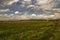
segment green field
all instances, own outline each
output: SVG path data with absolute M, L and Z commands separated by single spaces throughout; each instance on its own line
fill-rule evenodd
M 0 21 L 0 40 L 60 40 L 60 20 L 53 20 L 55 21 L 49 20 L 51 21 L 45 20 L 32 20 L 28 21 L 29 20 L 25 21 Z

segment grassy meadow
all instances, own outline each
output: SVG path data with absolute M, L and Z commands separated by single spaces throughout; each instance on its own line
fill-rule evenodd
M 26 20 L 24 21 L 0 21 L 0 40 L 60 40 L 60 20 Z

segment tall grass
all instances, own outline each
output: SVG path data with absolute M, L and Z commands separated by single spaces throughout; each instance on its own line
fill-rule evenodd
M 32 20 L 30 21 L 0 21 L 0 40 L 60 40 L 60 20 L 53 21 L 51 20 L 47 21 L 49 20 L 45 21 L 47 20 Z

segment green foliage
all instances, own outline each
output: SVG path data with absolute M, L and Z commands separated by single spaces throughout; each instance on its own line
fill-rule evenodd
M 60 40 L 60 20 L 52 21 L 53 20 L 47 21 L 49 20 L 45 21 L 47 20 L 31 20 L 29 21 L 0 21 L 0 40 Z

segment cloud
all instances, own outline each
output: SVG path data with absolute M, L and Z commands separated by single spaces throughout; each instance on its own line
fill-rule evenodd
M 36 0 L 38 5 L 44 5 L 50 2 L 52 0 Z
M 35 12 L 38 14 L 34 14 L 36 13 L 29 14 L 29 11 L 24 12 L 26 13 L 23 12 L 15 11 L 15 14 L 6 14 L 2 15 L 1 13 L 0 17 L 3 21 L 4 19 L 7 20 L 24 20 L 28 19 L 26 20 L 31 19 L 60 19 L 60 13 L 59 15 L 60 11 L 60 7 L 59 9 L 60 5 L 59 7 L 60 3 L 60 0 L 33 0 L 37 2 L 34 4 L 30 4 L 33 2 L 30 0 L 24 0 L 20 2 L 23 4 L 20 4 L 20 7 L 27 9 L 35 10 L 33 11 Z M 8 0 L 10 1 L 6 0 L 2 0 L 0 3 L 0 5 L 10 5 L 14 3 L 14 2 L 18 2 L 20 0 Z M 0 9 L 0 12 L 6 12 L 10 10 L 11 9 Z M 42 10 L 44 11 L 44 14 L 40 14 L 39 16 L 38 11 L 39 11 Z M 49 14 L 50 12 L 51 14 L 52 15 Z M 1 4 L 1 2 L 2 2 L 2 3 Z M 38 12 L 36 12 L 36 11 L 37 11 Z M 46 15 L 46 13 L 47 13 L 47 14 Z M 21 16 L 21 14 L 22 14 L 22 15 Z
M 39 9 L 41 8 L 45 10 L 47 9 L 51 9 L 60 7 L 59 4 L 60 6 L 60 0 L 36 0 L 35 7 L 35 9 L 37 5 Z M 27 7 L 31 6 L 32 8 L 32 5 L 30 5 Z
M 0 6 L 9 5 L 13 4 L 14 3 L 20 1 L 18 0 L 0 0 Z
M 5 12 L 10 11 L 10 9 L 0 9 L 0 12 Z
M 31 2 L 31 0 L 23 0 L 26 2 Z
M 39 14 L 41 15 L 36 14 L 32 13 L 34 14 L 30 14 L 24 13 L 23 15 L 19 15 L 11 14 L 0 14 L 0 21 L 3 20 L 1 21 L 6 20 L 24 20 L 37 19 L 49 19 L 47 20 L 52 19 L 60 19 L 60 14 L 58 13 L 56 13 L 52 15 L 42 14 L 43 15 Z
M 30 4 L 31 2 L 31 0 L 24 0 L 25 3 Z
M 19 14 L 19 11 L 16 11 L 15 14 Z
M 30 5 L 26 7 L 28 8 L 26 9 L 32 9 L 33 10 L 38 11 L 42 8 L 39 6 L 34 5 Z

